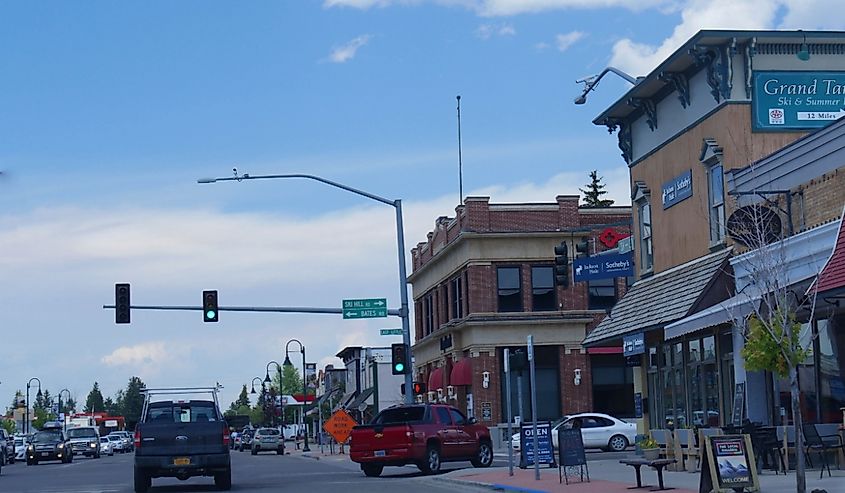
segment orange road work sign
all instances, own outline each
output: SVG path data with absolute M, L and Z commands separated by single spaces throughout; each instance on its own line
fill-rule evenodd
M 344 443 L 349 439 L 353 427 L 358 423 L 343 409 L 338 409 L 323 425 L 324 430 L 328 433 L 335 439 L 337 443 Z

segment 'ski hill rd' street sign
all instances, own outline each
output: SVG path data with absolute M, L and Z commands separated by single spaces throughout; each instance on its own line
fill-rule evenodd
M 380 318 L 387 317 L 387 302 L 386 298 L 377 298 L 375 299 L 357 299 L 343 300 L 343 319 Z

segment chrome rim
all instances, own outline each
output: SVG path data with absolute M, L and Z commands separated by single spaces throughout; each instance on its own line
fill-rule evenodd
M 611 438 L 611 448 L 612 448 L 617 451 L 620 451 L 625 449 L 626 445 L 624 438 L 618 436 Z
M 439 456 L 438 452 L 433 448 L 429 453 L 429 468 L 433 471 L 439 470 Z
M 485 465 L 492 461 L 492 452 L 490 447 L 486 444 L 482 444 L 479 453 L 479 458 L 481 463 Z

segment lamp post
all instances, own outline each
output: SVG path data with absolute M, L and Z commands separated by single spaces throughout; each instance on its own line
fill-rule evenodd
M 62 401 L 61 397 L 63 392 L 67 392 L 68 397 L 67 402 L 71 400 L 70 391 L 66 388 L 64 388 L 58 392 L 58 401 L 59 415 L 63 414 L 62 407 Z M 66 434 L 66 417 L 62 419 L 63 430 Z
M 282 366 L 274 360 L 272 360 L 266 364 L 266 375 L 263 382 L 267 383 L 271 383 L 271 380 L 269 376 L 269 368 L 271 364 L 275 364 L 278 370 L 279 376 L 279 395 L 281 407 L 280 417 L 281 431 L 282 455 L 284 455 L 285 439 L 285 435 L 284 431 L 285 427 L 284 402 L 282 379 Z M 273 403 L 274 412 L 275 410 L 275 403 Z
M 256 380 L 258 380 L 260 384 L 261 382 L 262 384 L 263 380 L 261 377 L 255 377 L 252 379 L 251 388 L 251 394 L 256 394 L 256 392 L 254 386 Z
M 30 431 L 29 412 L 30 403 L 29 405 L 29 396 L 31 384 L 33 380 L 38 382 L 38 391 L 37 396 L 42 396 L 41 387 L 41 382 L 37 377 L 33 377 L 27 382 L 26 399 L 25 422 L 25 430 L 28 435 Z
M 300 351 L 302 355 L 302 359 L 303 373 L 302 377 L 303 383 L 303 399 L 302 418 L 304 430 L 304 441 L 303 452 L 309 452 L 310 450 L 308 442 L 308 432 L 305 417 L 305 409 L 307 401 L 306 363 L 305 347 L 298 339 L 291 339 L 286 343 L 285 350 L 286 357 L 284 363 L 285 366 L 293 366 L 289 358 L 289 346 L 292 342 L 296 342 L 300 347 Z
M 582 105 L 586 103 L 586 98 L 589 92 L 595 89 L 599 82 L 607 73 L 611 72 L 617 75 L 633 85 L 637 86 L 639 80 L 614 67 L 606 67 L 601 73 L 581 79 L 576 81 L 576 83 L 583 83 L 585 87 L 581 95 L 575 98 L 574 104 L 578 105 Z
M 411 362 L 410 353 L 411 344 L 408 296 L 402 209 L 401 199 L 392 200 L 376 195 L 314 175 L 304 174 L 287 174 L 252 176 L 245 174 L 239 176 L 235 168 L 233 177 L 199 179 L 197 183 L 204 184 L 215 183 L 219 181 L 238 181 L 258 179 L 286 179 L 293 178 L 314 180 L 370 199 L 391 206 L 395 208 L 398 253 L 400 300 L 401 304 L 399 312 L 402 321 L 403 339 L 406 349 L 406 355 L 405 359 L 409 367 Z M 408 371 L 405 375 L 405 404 L 413 404 L 413 379 L 412 372 Z

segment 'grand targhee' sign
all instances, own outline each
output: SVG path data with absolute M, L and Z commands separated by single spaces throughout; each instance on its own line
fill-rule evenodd
M 753 73 L 754 91 L 752 100 L 753 126 L 755 130 L 787 130 L 820 128 L 845 115 L 845 72 L 781 72 L 759 71 Z

